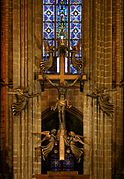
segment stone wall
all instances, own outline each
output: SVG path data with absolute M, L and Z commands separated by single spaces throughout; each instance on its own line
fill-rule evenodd
M 122 39 L 123 33 L 122 24 L 123 18 L 122 14 L 123 10 L 123 4 L 122 0 L 112 0 L 114 1 L 101 0 L 89 1 L 83 0 L 83 41 L 84 55 L 87 60 L 86 68 L 87 80 L 84 86 L 84 91 L 80 92 L 78 83 L 74 89 L 68 89 L 68 99 L 70 99 L 74 107 L 78 109 L 83 115 L 83 132 L 87 139 L 90 146 L 85 146 L 86 150 L 86 154 L 84 158 L 84 174 L 90 174 L 90 179 L 109 179 L 117 175 L 122 173 L 123 139 L 123 88 L 119 87 L 119 83 L 123 77 L 123 50 L 122 46 L 123 38 Z M 6 42 L 6 46 L 2 46 L 3 50 L 2 57 L 2 77 L 9 81 L 13 80 L 13 89 L 9 88 L 5 86 L 1 88 L 1 118 L 0 139 L 5 157 L 5 148 L 8 154 L 5 158 L 12 171 L 14 179 L 28 179 L 35 178 L 35 174 L 40 173 L 41 171 L 41 160 L 35 161 L 35 155 L 36 139 L 31 133 L 41 131 L 42 113 L 56 101 L 57 95 L 57 90 L 55 89 L 46 87 L 44 92 L 41 92 L 41 90 L 39 81 L 35 80 L 34 76 L 39 70 L 35 62 L 35 56 L 41 57 L 41 53 L 36 44 L 35 37 L 35 34 L 40 40 L 42 35 L 40 32 L 41 26 L 41 0 L 13 0 L 11 4 L 5 3 L 6 8 L 3 9 L 5 20 L 2 26 L 9 25 L 2 29 L 4 34 L 3 38 Z M 40 93 L 39 97 L 30 98 L 26 107 L 19 116 L 12 116 L 11 106 L 16 100 L 15 95 L 11 93 L 16 87 L 30 87 L 30 93 Z M 108 89 L 111 101 L 114 105 L 114 114 L 112 120 L 101 110 L 97 100 L 87 96 L 87 95 L 94 87 L 98 88 L 102 87 Z

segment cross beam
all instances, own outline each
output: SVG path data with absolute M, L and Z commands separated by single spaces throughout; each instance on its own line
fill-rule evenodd
M 64 56 L 60 56 L 60 73 L 58 74 L 47 74 L 46 76 L 51 80 L 60 80 L 60 84 L 62 82 L 64 82 L 64 80 L 74 80 L 78 77 L 80 76 L 77 74 L 76 75 L 70 74 L 65 74 L 64 69 Z M 39 74 L 38 79 L 39 80 L 43 80 L 42 74 Z M 84 75 L 86 74 L 82 75 L 82 80 L 86 80 L 86 75 Z

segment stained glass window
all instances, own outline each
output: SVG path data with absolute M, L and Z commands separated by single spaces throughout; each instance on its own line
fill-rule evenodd
M 65 61 L 65 73 L 69 73 L 73 74 L 78 72 L 77 71 L 73 66 L 71 62 L 71 54 L 72 46 L 73 46 L 77 45 L 78 41 L 81 41 L 82 37 L 82 0 L 43 0 L 43 11 L 42 15 L 43 25 L 43 29 L 42 36 L 43 42 L 47 40 L 49 44 L 50 45 L 54 46 L 54 53 L 53 55 L 56 60 L 57 67 L 56 68 L 56 72 L 59 73 L 59 67 L 58 69 L 59 63 L 59 59 L 57 50 L 58 46 L 58 40 L 60 37 L 66 40 L 67 49 L 68 49 L 66 54 Z M 81 60 L 82 53 L 82 49 L 80 46 L 80 51 L 76 56 L 77 60 Z M 43 56 L 44 60 L 46 59 L 48 54 L 47 55 L 43 47 Z

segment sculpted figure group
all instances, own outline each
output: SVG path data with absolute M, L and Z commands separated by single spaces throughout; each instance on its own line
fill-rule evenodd
M 57 146 L 59 141 L 59 129 L 58 131 L 55 129 L 50 130 L 52 131 L 45 131 L 37 133 L 33 133 L 33 134 L 44 135 L 43 139 L 38 141 L 39 143 L 40 141 L 40 145 L 37 147 L 35 149 L 36 160 L 38 160 L 38 157 L 42 154 L 44 160 L 46 160 L 46 157 L 47 159 L 49 153 L 53 150 L 54 146 Z M 75 132 L 71 131 L 70 130 L 67 134 L 67 132 L 65 129 L 64 140 L 65 144 L 70 150 L 74 156 L 77 160 L 79 163 L 81 159 L 81 157 L 84 153 L 84 149 L 83 146 L 84 144 L 88 144 L 86 140 L 85 141 L 85 137 L 75 134 Z M 83 145 L 81 146 L 83 147 L 79 147 L 79 144 Z M 46 145 L 43 144 L 45 143 Z

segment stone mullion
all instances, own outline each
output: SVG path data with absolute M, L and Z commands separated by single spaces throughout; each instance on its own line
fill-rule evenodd
M 22 173 L 22 121 L 21 123 L 22 119 L 22 115 L 18 117 L 20 118 L 19 119 L 17 123 L 17 129 L 15 130 L 18 130 L 17 136 L 18 134 L 17 144 L 18 157 L 17 155 L 18 166 L 17 169 L 18 179 L 22 179 L 21 175 Z M 21 23 L 21 13 L 22 15 L 21 8 L 21 0 L 19 0 L 18 4 L 19 2 L 19 27 L 18 27 L 20 30 L 18 34 L 19 38 L 19 51 L 20 49 L 19 54 L 20 54 L 19 65 L 19 70 L 17 82 L 18 80 L 21 87 L 22 85 L 22 81 L 21 83 L 22 76 L 21 71 L 22 73 L 21 67 L 22 69 L 21 63 L 22 65 L 22 45 L 21 47 L 22 43 L 21 45 L 22 36 L 21 33 L 22 35 L 21 28 L 22 24 Z
M 12 1 L 8 1 L 8 8 L 9 6 L 8 11 L 8 63 L 7 61 L 8 65 L 8 82 L 9 84 L 13 84 L 13 18 L 12 20 L 13 14 L 13 3 Z M 13 100 L 13 96 L 12 95 L 8 95 L 8 144 L 9 148 L 8 157 L 9 164 L 11 167 L 13 164 L 13 122 L 12 117 L 11 104 Z M 8 91 L 12 91 L 12 88 L 8 88 Z M 11 168 L 11 172 L 13 172 L 12 169 L 12 167 Z
M 97 74 L 96 70 L 97 66 L 97 60 L 96 62 L 97 56 L 97 42 L 96 44 L 97 40 L 97 23 L 96 25 L 97 17 L 97 1 L 92 1 L 92 10 L 93 8 L 92 14 L 93 12 L 92 17 L 93 17 L 92 22 L 92 76 L 93 84 L 95 84 L 97 80 Z
M 88 30 L 90 29 L 89 27 L 90 19 L 91 15 L 89 14 L 90 12 L 89 7 L 90 9 L 91 2 L 84 0 L 83 3 L 82 24 L 82 41 L 83 43 L 82 48 L 83 46 L 82 53 L 82 57 L 85 58 L 86 58 L 86 65 L 87 63 L 86 67 L 85 72 L 88 78 L 90 68 L 87 67 L 92 64 L 89 61 L 89 46 L 90 42 L 89 35 L 90 34 L 92 33 Z M 84 115 L 83 118 L 83 135 L 88 137 L 87 138 L 88 142 L 90 142 L 91 137 L 90 130 L 91 128 L 90 123 L 91 125 L 90 120 L 86 120 L 89 119 L 90 119 L 89 114 L 87 111 L 88 110 L 89 112 L 89 109 L 87 105 L 87 102 L 88 102 L 91 100 L 87 101 L 87 98 L 88 97 L 84 97 L 84 102 L 82 107 L 82 111 Z M 85 146 L 86 152 L 86 156 L 84 158 L 84 163 L 83 168 L 84 174 L 89 174 L 91 167 L 90 169 L 91 160 L 90 162 L 91 157 L 90 155 L 90 151 L 89 147 Z M 83 86 L 86 88 L 87 88 L 87 86 Z M 87 167 L 88 166 L 90 167 Z
M 95 177 L 95 164 L 94 166 L 95 157 L 94 156 L 96 151 L 95 146 L 95 129 L 94 114 L 94 110 L 92 106 L 93 106 L 94 102 L 94 101 L 92 98 L 91 101 L 90 100 L 88 101 L 91 102 L 91 106 L 89 107 L 91 107 L 90 112 L 91 110 L 91 147 L 90 145 L 91 149 L 90 148 L 91 152 L 91 159 L 90 163 L 91 167 L 90 172 L 91 179 L 94 179 Z
M 100 12 L 101 14 L 100 3 L 101 3 L 100 0 L 97 0 L 96 3 L 96 25 L 95 23 L 96 27 L 96 42 L 95 40 L 96 45 L 96 49 L 95 54 L 96 52 L 96 58 L 94 60 L 96 61 L 95 66 L 96 76 L 95 80 L 96 78 L 96 87 L 99 87 L 101 79 L 101 73 L 100 69 L 101 59 L 100 57 L 101 53 L 101 46 L 100 42 L 101 38 L 100 34 L 101 28 L 100 29 L 101 21 L 101 16 Z M 96 146 L 95 148 L 94 157 L 96 161 L 95 162 L 94 170 L 95 172 L 94 171 L 95 175 L 94 178 L 99 178 L 100 162 L 99 154 L 100 150 L 99 138 L 100 138 L 99 121 L 99 107 L 96 99 L 94 102 L 94 120 L 95 126 L 94 124 L 95 128 L 94 145 Z
M 7 76 L 8 70 L 8 36 L 9 32 L 8 21 L 8 17 L 9 9 L 7 0 L 4 1 L 1 1 L 0 5 L 1 5 L 1 26 L 0 40 L 1 44 L 0 45 L 1 45 L 0 64 L 0 101 L 0 166 L 0 175 L 2 178 L 1 172 L 3 172 L 3 177 L 6 177 L 8 172 L 7 163 L 8 165 L 8 86 L 4 85 L 2 85 L 2 79 L 6 85 L 8 82 L 8 74 Z
M 33 0 L 28 0 L 28 4 L 27 11 L 28 11 L 27 18 L 27 25 L 28 23 L 27 30 L 27 48 L 27 63 L 28 79 L 28 86 L 30 86 L 30 92 L 32 93 L 36 93 L 36 91 L 34 91 L 34 75 L 33 71 L 34 53 L 34 40 L 33 42 L 34 37 L 33 20 L 34 15 L 33 8 Z M 27 114 L 27 179 L 30 178 L 32 178 L 32 169 L 33 171 L 32 164 L 32 146 L 32 135 L 33 115 L 33 111 L 30 109 L 33 109 L 33 99 L 29 99 Z M 37 98 L 36 96 L 35 98 Z
M 104 121 L 104 175 L 105 179 L 107 177 L 109 179 L 109 178 L 111 179 L 112 173 L 112 150 L 111 145 L 112 137 L 111 139 L 112 133 L 112 122 L 107 120 L 106 118 Z
M 123 46 L 124 42 L 124 13 L 123 15 L 124 4 L 123 0 L 120 0 L 120 77 L 121 81 L 123 79 L 124 81 L 124 50 Z M 123 101 L 124 97 L 124 88 L 121 88 L 120 93 L 121 96 L 119 97 L 121 98 L 120 101 L 120 107 L 121 105 L 120 114 L 120 121 L 121 119 L 120 125 L 120 129 L 121 133 L 120 138 L 121 136 L 121 147 L 120 147 L 122 154 L 123 158 L 122 156 L 122 159 L 120 155 L 121 160 L 121 164 L 122 164 L 120 168 L 121 168 L 121 172 L 123 172 L 123 168 L 121 167 L 123 167 L 124 155 L 124 122 L 123 118 L 124 114 L 124 99 Z M 122 127 L 123 125 L 123 129 Z
M 99 87 L 100 81 L 100 74 L 101 76 L 100 72 L 101 74 L 100 69 L 100 65 L 101 61 L 100 56 L 100 44 L 101 46 L 100 41 L 100 37 L 101 39 L 100 34 L 100 29 L 101 31 L 100 26 L 100 19 L 101 15 L 100 12 L 101 14 L 100 9 L 100 0 L 97 0 L 97 6 L 96 13 L 97 11 L 96 19 L 97 29 L 96 27 L 97 31 L 96 29 L 97 34 L 97 38 L 96 45 L 97 46 L 96 49 L 97 50 L 96 53 L 97 54 L 96 59 L 96 70 L 97 80 L 96 78 L 97 87 Z
M 92 86 L 93 88 L 93 83 L 95 82 L 94 77 L 94 70 L 95 62 L 94 64 L 95 59 L 94 55 L 95 55 L 94 51 L 95 51 L 94 47 L 95 35 L 95 21 L 94 17 L 95 13 L 94 6 L 95 6 L 93 1 L 91 0 L 89 1 L 89 5 L 88 14 L 86 18 L 88 17 L 89 34 L 89 38 L 88 43 L 86 47 L 90 48 L 86 50 L 88 59 L 86 57 L 88 68 L 88 73 L 90 81 L 89 79 L 88 83 L 89 81 L 89 90 Z M 88 99 L 90 98 L 86 97 L 86 104 L 83 105 L 86 107 L 86 115 L 85 112 L 85 108 L 84 111 L 84 119 L 89 119 L 89 126 L 90 131 L 89 132 L 89 141 L 90 145 L 89 154 L 90 159 L 89 160 L 89 164 L 87 164 L 86 167 L 87 169 L 87 165 L 89 165 L 90 174 L 90 178 L 93 179 L 94 179 L 94 172 L 95 174 L 94 165 L 94 156 L 95 152 L 94 147 L 94 137 L 95 133 L 94 126 L 94 108 L 92 107 L 93 105 L 93 99 Z M 88 169 L 86 170 L 84 167 L 84 172 L 87 171 Z M 87 6 L 87 2 L 85 3 Z
M 97 1 L 96 12 L 96 27 L 97 25 L 96 32 L 97 37 L 96 42 L 96 69 L 95 67 L 96 71 L 96 87 L 99 88 L 101 81 L 101 72 L 100 68 L 101 62 L 101 8 L 101 4 L 100 0 Z M 95 143 L 96 141 L 96 148 L 97 146 L 96 151 L 96 178 L 97 178 L 101 177 L 102 179 L 102 175 L 100 176 L 99 177 L 100 165 L 101 167 L 100 161 L 101 163 L 100 156 L 100 140 L 99 142 L 100 136 L 100 123 L 99 114 L 100 110 L 99 112 L 99 107 L 97 101 L 96 102 L 95 106 L 96 112 L 96 116 L 94 117 L 96 121 L 96 126 L 95 130 L 96 130 L 95 136 L 96 140 Z
M 41 40 L 43 39 L 41 30 L 42 30 L 43 27 L 41 26 L 42 18 L 41 20 L 43 14 L 41 10 L 43 8 L 42 1 L 40 0 L 33 0 L 34 10 L 34 14 L 33 31 L 34 32 L 33 36 L 33 38 L 35 34 L 37 38 L 38 38 L 40 42 L 44 42 Z M 41 111 L 42 113 L 41 100 L 43 103 L 42 94 L 41 96 L 33 98 L 33 131 L 31 132 L 40 132 L 41 130 Z M 33 175 L 38 174 L 36 173 L 41 173 L 41 161 L 40 157 L 38 161 L 35 160 L 35 147 L 37 147 L 36 144 L 36 137 L 32 136 L 33 138 L 33 149 L 32 147 L 33 157 L 32 161 L 33 169 Z M 34 41 L 34 54 L 33 52 L 34 60 L 33 62 L 34 66 L 33 66 L 35 69 L 37 73 L 39 70 L 39 66 L 36 66 L 35 63 L 35 56 L 41 58 L 41 49 L 38 49 L 37 44 L 35 38 Z M 40 87 L 39 82 L 36 82 L 36 90 L 37 92 L 41 90 Z M 42 44 L 41 45 L 42 47 Z M 43 94 L 44 96 L 44 93 Z
M 121 49 L 120 52 L 120 56 L 121 59 L 120 62 L 121 60 L 120 65 L 121 70 L 120 68 L 121 76 L 120 76 L 122 80 L 124 76 L 124 48 L 123 50 L 124 38 L 123 40 L 124 36 L 124 13 L 123 15 L 124 4 L 123 0 L 120 0 L 120 23 L 121 21 L 120 26 L 120 45 Z M 122 98 L 123 100 L 123 97 Z
M 105 74 L 104 81 L 105 85 L 104 87 L 111 89 L 112 85 L 112 1 L 108 2 L 109 1 L 105 0 L 105 33 L 105 63 L 104 68 L 105 71 L 104 76 Z M 112 163 L 111 165 L 112 159 L 112 154 L 111 156 L 112 149 L 111 145 L 112 127 L 112 121 L 109 121 L 107 116 L 104 113 L 104 175 L 105 179 L 107 177 L 108 179 L 111 178 L 112 172 Z
M 13 79 L 14 83 L 13 87 L 16 88 L 19 86 L 20 86 L 20 0 L 16 1 L 17 0 L 13 1 L 13 73 Z M 18 119 L 16 121 L 14 116 L 13 121 L 13 167 L 14 179 L 20 179 L 20 159 L 21 161 L 20 154 L 20 121 L 20 117 L 16 118 Z
M 3 80 L 6 85 L 8 82 L 8 78 L 7 74 L 8 70 L 8 63 L 7 65 L 8 59 L 8 31 L 9 33 L 8 24 L 8 4 L 6 0 L 3 2 L 1 2 L 2 7 L 1 8 L 2 12 L 1 13 L 2 20 L 1 25 L 2 23 L 1 36 L 1 42 L 2 40 L 1 47 L 1 54 L 0 67 L 1 65 L 0 78 L 1 78 L 0 80 Z M 1 110 L 0 119 L 1 126 L 0 127 L 0 148 L 4 153 L 8 144 L 8 120 L 7 122 L 8 116 L 8 105 L 7 103 L 8 99 L 7 95 L 8 91 L 8 87 L 5 85 L 6 86 L 2 86 L 0 83 L 1 106 L 0 105 Z M 4 157 L 6 157 L 5 155 Z
M 104 22 L 105 14 L 104 9 L 105 9 L 104 5 L 104 1 L 101 0 L 101 5 L 100 10 L 101 14 L 100 23 L 100 86 L 104 87 L 103 86 L 104 82 L 104 65 L 105 61 L 104 54 L 104 32 L 105 34 L 104 30 L 104 26 L 105 26 Z
M 94 156 L 93 157 L 93 161 L 94 159 L 93 164 L 93 168 L 94 172 L 93 170 L 94 175 L 93 178 L 96 179 L 98 178 L 98 120 L 97 111 L 98 113 L 97 108 L 97 100 L 93 100 L 93 124 L 92 122 L 93 128 L 93 139 L 94 137 L 93 142 L 93 150 L 92 148 L 93 152 Z
M 112 55 L 113 53 L 112 62 L 112 84 L 113 86 L 111 87 L 115 87 L 116 81 L 116 57 L 117 59 L 116 52 L 116 29 L 117 31 L 116 26 L 116 0 L 113 0 L 112 5 L 112 9 L 113 7 L 112 12 Z M 115 112 L 112 124 L 112 141 L 113 139 L 112 148 L 112 175 L 114 174 L 115 176 L 116 170 L 116 162 L 115 158 L 116 154 L 116 136 L 117 132 L 116 129 L 117 121 L 115 115 L 116 117 L 116 99 L 114 102 L 115 107 L 114 114 Z
M 93 108 L 91 107 L 93 104 L 93 99 L 88 99 L 90 100 L 86 99 L 88 100 L 89 110 L 88 110 L 90 114 L 89 116 L 90 122 L 90 134 L 91 140 L 89 140 L 90 146 L 90 173 L 91 179 L 95 178 L 94 177 L 94 123 L 93 112 Z M 91 114 L 90 112 L 91 110 Z
M 25 21 L 26 21 L 25 16 L 25 0 L 21 0 L 20 3 L 21 7 L 20 5 L 20 13 L 21 11 L 20 16 L 20 54 L 21 58 L 20 61 L 21 59 L 20 68 L 20 81 L 21 87 L 26 87 L 26 78 L 25 80 L 26 76 L 25 73 L 26 69 L 25 58 L 26 49 L 25 48 L 26 44 L 25 39 L 26 41 Z M 25 122 L 26 113 L 24 113 L 28 110 L 26 109 L 25 109 L 21 112 L 20 125 L 20 141 L 21 139 L 20 146 L 20 159 L 21 157 L 20 166 L 20 179 L 26 178 L 25 177 L 25 172 L 24 170 L 26 166 L 25 165 L 25 161 L 26 163 L 25 158 L 25 130 L 26 120 Z
M 114 86 L 116 82 L 116 62 L 117 58 L 116 53 L 116 0 L 113 0 L 112 3 L 112 52 L 113 56 L 112 61 L 112 82 Z
M 12 1 L 8 1 L 8 29 L 9 27 L 8 36 L 8 63 L 7 61 L 8 65 L 8 83 L 12 85 L 12 83 L 13 85 L 13 3 Z M 12 166 L 13 166 L 13 123 L 12 116 L 11 105 L 13 100 L 13 96 L 12 95 L 8 95 L 8 144 L 9 148 L 8 157 L 9 165 Z M 12 91 L 12 87 L 11 85 L 11 88 L 8 88 L 8 91 Z M 13 172 L 12 169 L 12 167 L 10 167 L 11 169 L 11 173 Z
M 102 31 L 101 26 L 101 14 L 102 16 L 101 5 L 103 4 L 103 0 L 102 2 L 99 0 L 98 0 L 97 5 L 97 53 L 96 51 L 97 55 L 97 68 L 96 66 L 97 72 L 97 81 L 96 81 L 98 89 L 100 87 L 102 75 L 101 77 L 101 67 L 100 69 L 102 60 L 101 57 L 101 29 Z M 97 137 L 97 169 L 96 174 L 97 172 L 97 178 L 101 178 L 102 179 L 103 175 L 102 177 L 101 166 L 101 146 L 100 141 L 101 137 L 100 124 L 101 120 L 100 122 L 101 118 L 100 120 L 100 112 L 98 103 L 96 104 L 97 112 L 96 118 L 97 120 L 97 135 L 96 133 Z M 100 174 L 101 172 L 101 176 Z
M 105 0 L 105 75 L 104 73 L 105 77 L 104 79 L 105 85 L 105 87 L 110 89 L 111 88 L 112 80 L 112 1 L 108 2 L 109 1 Z
M 88 11 L 89 9 L 89 2 L 88 2 L 85 0 L 83 1 L 82 12 L 82 59 L 83 61 L 86 57 L 86 62 L 88 65 L 88 55 L 87 57 L 88 53 L 87 55 L 88 51 L 89 36 L 89 29 L 88 25 L 89 21 L 88 17 L 89 13 Z M 86 70 L 85 68 L 85 72 L 84 70 L 83 73 L 88 73 L 87 69 Z M 84 66 L 82 69 L 83 71 L 84 69 L 83 70 Z M 87 66 L 86 67 L 87 68 Z
M 17 122 L 16 124 L 13 120 L 13 178 L 17 178 L 15 173 L 17 173 L 17 149 L 16 144 L 17 146 L 16 142 L 17 144 L 17 139 L 16 130 L 15 130 L 17 127 Z M 14 23 L 16 19 L 17 21 L 18 15 L 17 11 L 17 7 L 15 9 L 15 6 L 17 6 L 15 0 L 14 2 L 13 0 L 13 15 L 12 13 L 13 17 L 12 15 L 13 23 L 13 33 L 12 31 L 13 35 L 13 70 L 16 63 L 14 56 L 14 54 L 17 58 L 17 54 L 18 54 L 16 50 L 17 47 L 14 42 L 15 42 L 14 39 L 15 35 L 14 34 L 18 35 L 17 34 L 17 31 L 16 33 L 14 32 L 18 30 L 15 28 L 19 25 L 17 23 L 15 27 Z M 13 74 L 13 81 L 15 81 L 16 77 L 15 79 Z M 15 74 L 17 74 L 17 71 L 15 71 Z M 15 17 L 15 12 L 17 13 Z M 13 85 L 14 87 L 14 84 Z M 13 100 L 12 101 L 13 103 Z
M 90 0 L 89 3 L 89 13 L 88 11 L 89 25 L 88 23 L 89 27 L 89 38 L 88 42 L 89 44 L 88 49 L 89 47 L 88 52 L 88 60 L 87 58 L 88 62 L 89 78 L 90 79 L 93 79 L 93 72 L 92 68 L 93 66 L 94 60 L 92 56 L 93 47 L 92 46 L 93 42 L 92 38 L 93 39 L 92 27 L 93 15 L 93 11 L 94 11 L 92 7 L 92 0 Z M 89 85 L 93 85 L 92 84 L 91 80 L 89 80 Z
M 92 167 L 91 159 L 92 155 L 91 157 L 91 143 L 92 139 L 91 126 L 92 128 L 91 123 L 92 116 L 91 113 L 88 111 L 92 110 L 90 108 L 91 106 L 87 104 L 91 104 L 91 100 L 93 100 L 87 97 L 88 96 L 83 96 L 83 102 L 84 100 L 82 108 L 83 118 L 83 136 L 87 136 L 87 140 L 90 145 L 90 146 L 85 145 L 84 148 L 85 151 L 86 149 L 86 155 L 84 157 L 84 170 L 83 168 L 84 174 L 87 174 L 92 173 L 92 170 L 91 165 Z M 88 119 L 90 120 L 87 120 Z
M 12 40 L 13 34 L 12 29 L 13 31 L 12 26 L 12 16 L 13 10 L 12 5 L 12 1 L 8 1 L 8 8 L 9 6 L 8 11 L 8 29 L 9 27 L 8 32 L 8 83 L 10 83 L 10 85 L 13 81 L 13 50 L 12 45 L 13 41 Z
M 28 56 L 28 0 L 26 0 L 22 3 L 24 3 L 22 7 L 23 9 L 23 14 L 24 20 L 23 18 L 24 24 L 24 28 L 22 33 L 24 33 L 24 60 L 23 58 L 24 62 L 24 88 L 27 88 L 28 86 L 28 59 L 29 61 Z M 23 130 L 25 131 L 22 131 L 24 143 L 23 141 L 24 146 L 23 144 L 22 148 L 23 146 L 23 153 L 22 158 L 24 162 L 22 165 L 23 175 L 22 177 L 26 179 L 28 178 L 28 163 L 27 159 L 28 153 L 29 152 L 28 149 L 27 144 L 28 146 L 28 105 L 27 105 L 24 111 L 24 115 L 22 120 L 23 122 Z
M 88 81 L 88 85 L 87 88 L 91 88 L 93 80 L 93 67 L 94 59 L 93 60 L 91 53 L 92 55 L 92 46 L 93 42 L 92 40 L 93 36 L 92 31 L 92 26 L 93 16 L 92 16 L 94 9 L 92 7 L 92 0 L 87 1 L 85 2 L 87 9 L 86 13 L 87 12 L 86 16 L 87 26 L 88 32 L 86 42 L 86 47 L 85 51 L 87 67 L 86 69 L 86 73 L 88 73 L 89 80 L 90 79 L 92 79 Z M 85 98 L 84 96 L 85 102 L 85 104 L 84 105 L 86 109 L 86 118 L 84 115 L 84 119 L 86 119 L 86 122 L 85 122 L 88 129 L 87 128 L 88 132 L 87 136 L 88 138 L 88 142 L 90 143 L 89 152 L 88 150 L 89 154 L 87 157 L 87 158 L 86 169 L 83 171 L 86 171 L 86 174 L 90 173 L 91 179 L 93 176 L 93 167 L 94 155 L 93 157 L 94 152 L 93 150 L 94 140 L 93 136 L 94 132 L 94 123 L 92 113 L 93 115 L 93 108 L 91 106 L 93 99 L 89 99 L 88 97 Z M 85 113 L 85 109 L 84 112 L 82 113 Z M 90 167 L 87 168 L 87 166 L 88 166 Z M 87 5 L 88 2 L 88 7 Z M 91 114 L 90 112 L 91 110 Z M 90 120 L 87 120 L 88 119 Z
M 38 36 L 36 35 L 38 34 L 39 36 L 39 33 L 37 33 L 37 28 L 36 30 L 37 24 L 37 14 L 38 4 L 38 0 L 33 0 L 33 15 L 34 13 L 33 20 L 33 29 L 34 35 Z M 34 144 L 36 144 L 34 136 L 32 134 L 32 175 L 35 176 L 37 168 L 37 164 L 35 160 L 35 149 L 36 145 Z M 32 108 L 33 112 L 32 116 L 33 114 L 32 125 L 32 132 L 38 131 L 37 130 L 37 120 L 36 116 L 37 110 L 35 105 L 37 101 L 35 97 L 33 100 L 33 106 Z M 37 48 L 37 47 L 35 39 L 34 40 L 34 46 L 33 51 L 34 49 L 33 53 L 34 55 L 35 53 L 37 57 Z M 37 73 L 37 69 L 38 70 L 34 63 L 34 61 L 33 62 L 35 70 L 36 74 Z M 35 54 L 34 56 L 34 58 L 31 60 L 35 60 L 35 56 Z
M 30 19 L 32 23 L 30 25 L 31 27 L 29 29 L 31 28 L 32 29 L 30 37 L 31 42 L 30 44 L 30 48 L 29 48 L 31 51 L 28 55 L 31 60 L 30 61 L 29 65 L 31 68 L 32 74 L 33 75 L 28 78 L 30 78 L 29 82 L 31 79 L 33 84 L 35 83 L 34 80 L 34 72 L 36 72 L 34 66 L 35 54 L 34 56 L 35 48 L 35 42 L 34 38 L 35 30 L 35 22 L 34 24 L 35 20 L 34 21 L 35 17 L 35 5 L 37 5 L 37 2 L 35 0 L 31 0 L 31 2 L 30 2 L 32 5 L 32 10 L 29 14 L 31 15 L 31 19 Z M 34 120 L 33 111 L 34 108 L 33 103 L 34 105 L 33 101 L 37 99 L 32 99 L 30 104 L 32 108 L 32 113 L 30 110 L 30 105 L 29 108 L 29 116 L 28 114 L 29 120 L 29 132 L 30 130 L 29 134 L 28 145 L 30 150 L 29 157 L 30 168 L 29 171 L 29 178 L 32 177 L 33 179 L 33 173 L 34 175 L 33 170 L 34 172 L 33 167 L 34 167 L 33 164 L 34 151 L 33 150 L 33 134 L 32 136 L 34 126 L 33 123 Z M 37 88 L 38 88 L 37 86 L 37 82 L 36 85 L 33 85 L 32 92 L 34 93 L 38 91 Z M 30 11 L 30 7 L 29 5 L 29 9 Z M 36 91 L 35 89 L 36 87 Z M 33 14 L 30 14 L 31 13 Z
M 92 22 L 92 83 L 96 85 L 97 79 L 97 64 L 98 66 L 97 59 L 97 3 L 98 3 L 97 1 L 93 1 L 92 4 L 92 10 L 93 8 L 92 13 L 93 13 L 92 16 L 93 17 Z M 97 179 L 97 170 L 98 164 L 97 160 L 98 162 L 97 153 L 97 132 L 98 134 L 97 127 L 97 104 L 96 100 L 93 100 L 92 105 L 93 105 L 92 108 L 92 138 L 93 138 L 92 141 L 92 177 L 93 179 Z M 93 86 L 92 87 L 93 89 Z
M 13 73 L 14 71 L 13 76 L 13 88 L 18 88 L 16 87 L 20 86 L 20 0 L 14 0 L 13 3 Z
M 113 41 L 112 40 L 113 45 L 112 54 L 113 52 L 112 67 L 112 80 L 113 86 L 116 82 L 116 75 L 117 71 L 116 70 L 117 54 L 116 40 L 117 29 L 116 22 L 117 18 L 116 15 L 117 17 L 116 13 L 117 15 L 116 10 L 117 12 L 116 5 L 116 0 L 114 0 L 113 3 L 112 21 L 113 29 L 112 39 Z M 112 174 L 114 174 L 115 176 L 116 172 L 116 167 L 118 168 L 118 165 L 117 167 L 118 163 L 116 166 L 116 143 L 117 129 L 117 122 L 116 118 L 117 112 L 116 114 L 117 104 L 117 99 L 114 103 L 115 107 L 114 113 L 115 111 L 115 113 L 112 126 L 113 130 L 112 128 L 112 139 L 114 142 L 112 144 L 112 169 L 113 167 Z
M 98 106 L 99 108 L 98 113 L 99 119 L 97 120 L 99 120 L 98 124 L 99 128 L 98 143 L 99 147 L 99 174 L 98 178 L 104 179 L 105 178 L 104 175 L 104 119 L 103 121 L 104 115 L 102 111 L 101 112 L 100 106 Z M 100 5 L 100 70 L 99 68 L 100 72 L 99 87 L 103 87 L 104 81 L 104 59 L 105 61 L 104 56 L 104 24 L 105 26 L 104 21 L 104 13 L 105 15 L 104 9 L 105 9 L 104 5 L 104 1 L 101 0 Z
M 20 85 L 21 87 L 25 87 L 25 8 L 24 10 L 25 6 L 25 2 L 24 0 L 20 0 Z
M 93 29 L 89 31 L 90 35 L 90 43 L 89 58 L 90 76 L 91 81 L 92 79 L 92 84 L 88 84 L 91 85 L 94 87 L 93 84 L 96 84 L 97 80 L 97 64 L 98 66 L 97 59 L 97 43 L 96 43 L 98 39 L 98 30 L 97 32 L 98 23 L 97 25 L 98 19 L 98 1 L 93 1 L 91 2 L 90 3 L 90 7 L 92 7 L 92 11 L 90 10 L 89 14 L 90 24 L 89 22 L 90 29 Z M 97 139 L 98 129 L 98 125 L 97 108 L 97 101 L 93 99 L 91 101 L 91 106 L 90 104 L 91 109 L 92 110 L 90 110 L 92 114 L 91 117 L 91 159 L 90 163 L 91 167 L 90 170 L 90 174 L 92 179 L 96 179 L 97 178 L 98 162 L 97 164 L 98 159 L 97 150 L 98 148 L 97 143 L 98 137 Z M 87 102 L 90 103 L 90 100 Z M 92 38 L 92 43 L 91 41 Z M 92 6 L 91 4 L 92 2 Z
M 121 38 L 122 40 L 121 32 L 121 28 L 122 24 L 121 15 L 120 10 L 121 12 L 121 1 L 119 0 L 120 1 L 116 1 L 116 80 L 118 84 L 121 80 L 121 75 L 119 74 L 123 71 L 121 71 L 121 66 L 119 65 L 121 65 L 120 61 L 121 63 Z
M 123 103 L 121 99 L 123 99 L 123 94 L 121 90 L 123 89 L 118 88 L 118 93 L 116 95 L 116 107 L 115 112 L 116 131 L 115 140 L 116 146 L 115 155 L 116 157 L 114 158 L 116 162 L 115 165 L 115 169 L 116 169 L 115 173 L 118 174 L 120 174 L 121 173 L 123 169 L 122 170 L 123 164 L 123 158 L 119 155 L 117 154 L 121 154 L 123 155 L 123 137 L 123 131 L 122 126 L 124 126 L 123 123 L 123 112 L 120 111 L 123 111 Z M 116 82 L 119 83 L 123 78 L 122 76 L 123 72 L 122 70 L 123 66 L 122 49 L 123 47 L 122 42 L 123 36 L 122 32 L 123 26 L 122 21 L 123 23 L 122 14 L 122 6 L 123 2 L 120 0 L 118 1 L 116 1 L 116 21 L 115 19 L 116 25 L 116 41 L 115 39 L 116 47 Z M 118 119 L 117 121 L 116 119 L 117 117 Z M 122 48 L 121 46 L 122 44 Z
M 99 25 L 97 29 L 98 29 L 98 40 L 97 45 L 98 52 L 97 50 L 98 56 L 98 73 L 98 77 L 97 86 L 98 88 L 103 87 L 104 77 L 104 1 L 99 1 L 98 21 Z M 97 141 L 98 149 L 97 153 L 98 157 L 98 163 L 97 174 L 98 172 L 97 178 L 105 179 L 104 178 L 104 156 L 103 152 L 104 148 L 104 131 L 103 133 L 104 128 L 103 111 L 102 113 L 98 104 L 97 108 L 97 112 L 98 128 Z
M 105 178 L 104 175 L 104 164 L 105 166 L 104 159 L 104 122 L 103 117 L 104 119 L 104 115 L 101 111 L 99 114 L 99 141 L 98 139 L 99 147 L 99 174 L 98 178 L 104 179 Z

